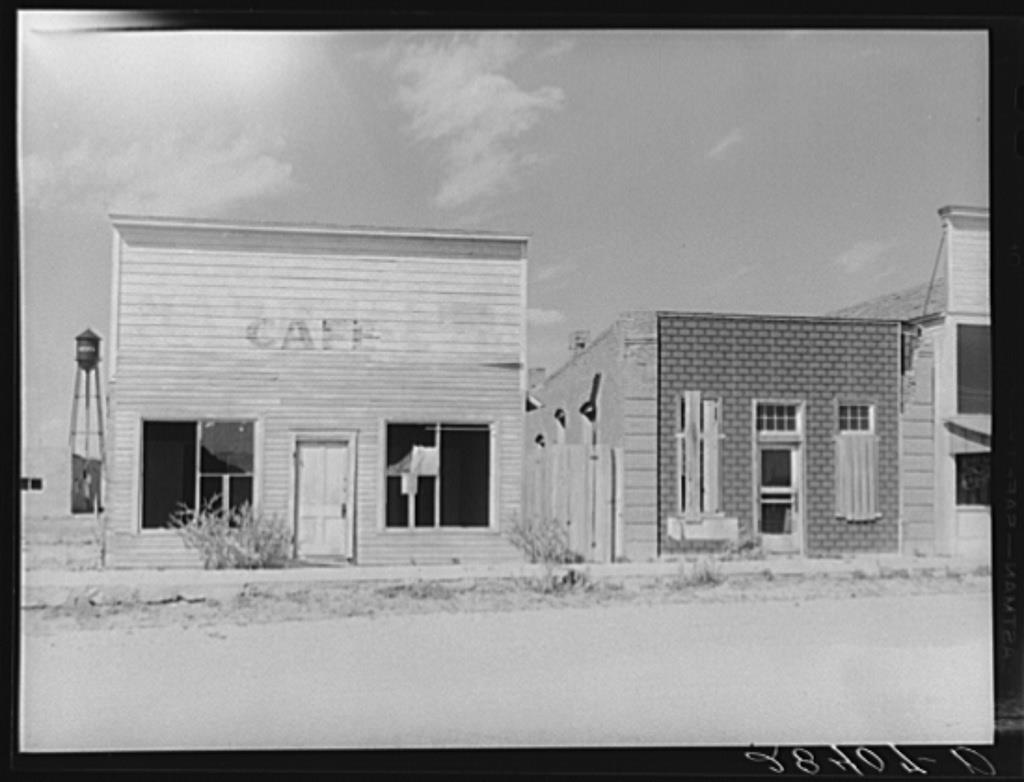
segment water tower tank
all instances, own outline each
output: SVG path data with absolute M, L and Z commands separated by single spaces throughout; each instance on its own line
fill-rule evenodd
M 76 360 L 80 368 L 87 370 L 94 368 L 98 364 L 100 357 L 100 350 L 99 352 L 101 338 L 89 329 L 76 336 Z

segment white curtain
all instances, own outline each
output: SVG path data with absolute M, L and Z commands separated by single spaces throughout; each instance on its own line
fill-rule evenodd
M 878 517 L 876 504 L 878 467 L 877 462 L 877 437 L 872 434 L 841 434 L 836 437 L 836 515 L 851 521 L 861 521 L 872 520 Z

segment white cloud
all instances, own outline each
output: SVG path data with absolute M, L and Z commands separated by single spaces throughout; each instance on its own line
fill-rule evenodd
M 752 264 L 743 264 L 715 280 L 711 283 L 709 287 L 716 290 L 726 288 L 736 283 L 757 269 L 756 265 Z
M 849 274 L 855 274 L 875 265 L 886 257 L 890 251 L 896 247 L 896 241 L 861 241 L 835 258 L 833 263 Z
M 551 58 L 558 57 L 571 51 L 575 45 L 573 40 L 566 38 L 562 38 L 557 40 L 548 46 L 542 49 L 538 53 L 538 58 Z
M 122 146 L 111 141 L 97 142 L 87 138 L 54 159 L 32 154 L 26 156 L 22 171 L 25 200 L 28 204 L 45 208 L 69 208 L 86 211 L 105 210 L 173 214 L 209 214 L 234 203 L 280 193 L 291 187 L 292 166 L 277 156 L 274 151 L 283 146 L 281 139 L 264 139 L 257 133 L 242 133 L 232 136 L 222 132 L 199 136 L 170 131 L 158 137 Z
M 446 45 L 433 42 L 408 45 L 397 51 L 389 49 L 385 56 L 396 58 L 395 73 L 399 82 L 398 103 L 409 115 L 411 133 L 417 141 L 443 145 L 445 176 L 435 198 L 436 204 L 443 208 L 459 207 L 477 199 L 491 196 L 512 185 L 521 170 L 537 163 L 537 158 L 516 148 L 513 142 L 540 121 L 543 113 L 560 109 L 564 94 L 556 87 L 546 86 L 527 92 L 503 73 L 522 53 L 517 38 L 509 33 L 486 33 L 469 37 L 457 36 Z
M 740 128 L 735 128 L 718 141 L 706 154 L 706 158 L 712 160 L 723 160 L 728 150 L 743 141 L 745 137 Z
M 565 263 L 558 263 L 542 267 L 538 267 L 538 270 L 534 276 L 534 282 L 540 283 L 547 282 L 552 282 L 565 278 L 575 270 L 576 266 L 572 263 L 567 262 Z
M 566 317 L 562 311 L 554 309 L 536 308 L 529 308 L 527 312 L 527 319 L 529 324 L 535 326 L 545 326 L 558 324 L 564 322 Z

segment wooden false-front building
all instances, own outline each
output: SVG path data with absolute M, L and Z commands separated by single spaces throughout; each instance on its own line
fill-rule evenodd
M 526 238 L 495 233 L 262 224 L 113 215 L 110 450 L 108 548 L 112 566 L 191 566 L 199 561 L 168 521 L 177 508 L 250 503 L 261 513 L 281 518 L 293 534 L 293 556 L 364 564 L 485 562 L 521 558 L 503 534 L 516 516 L 520 495 L 524 411 Z

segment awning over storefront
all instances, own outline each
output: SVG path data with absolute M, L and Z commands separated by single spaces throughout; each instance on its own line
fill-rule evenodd
M 951 433 L 950 444 L 950 453 L 971 453 L 991 449 L 991 416 L 986 414 L 962 414 L 949 417 L 944 422 L 946 429 Z

